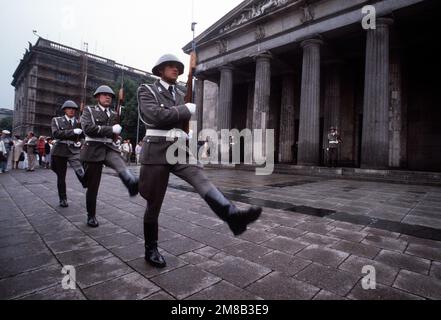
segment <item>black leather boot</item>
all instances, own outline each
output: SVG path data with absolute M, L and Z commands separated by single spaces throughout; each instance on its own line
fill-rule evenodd
M 260 216 L 262 211 L 262 207 L 251 206 L 250 208 L 243 210 L 239 209 L 232 203 L 216 188 L 212 188 L 206 195 L 204 199 L 210 207 L 222 220 L 226 222 L 235 236 L 237 236 L 241 234 L 247 230 L 247 225 L 257 220 Z
M 92 216 L 88 215 L 87 222 L 87 224 L 89 227 L 96 228 L 100 225 L 99 224 L 95 216 Z
M 127 168 L 126 170 L 122 172 L 119 174 L 120 178 L 124 184 L 127 188 L 131 197 L 136 196 L 138 193 L 138 178 L 133 175 Z
M 162 268 L 166 267 L 166 262 L 162 255 L 159 253 L 157 245 L 158 233 L 158 223 L 144 223 L 144 227 L 145 249 L 145 260 L 153 266 L 158 268 Z
M 75 171 L 75 173 L 78 179 L 82 185 L 85 189 L 87 188 L 87 184 L 85 176 L 85 172 L 84 169 L 79 170 Z
M 65 195 L 60 195 L 59 198 L 60 198 L 60 202 L 59 203 L 60 207 L 66 208 L 68 207 L 67 196 Z

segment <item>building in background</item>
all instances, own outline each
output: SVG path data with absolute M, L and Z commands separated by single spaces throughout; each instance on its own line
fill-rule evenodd
M 441 110 L 438 98 L 441 71 L 439 31 L 438 25 L 441 18 L 441 2 L 434 0 L 245 0 L 195 39 L 198 54 L 196 100 L 199 107 L 199 128 L 235 129 L 276 129 L 275 159 L 280 163 L 319 166 L 324 164 L 328 128 L 337 126 L 343 141 L 339 154 L 340 164 L 350 167 L 441 171 Z M 376 29 L 362 28 L 362 19 L 368 14 L 362 10 L 367 5 L 375 6 L 376 14 Z M 183 50 L 188 54 L 193 46 L 190 42 Z
M 117 87 L 122 77 L 131 79 L 137 83 L 152 82 L 155 78 L 151 73 L 122 65 L 112 60 L 41 38 L 39 38 L 35 45 L 30 44 L 14 73 L 12 84 L 15 88 L 14 116 L 13 125 L 13 133 L 23 136 L 30 131 L 34 131 L 38 135 L 51 135 L 51 119 L 59 113 L 60 106 L 67 100 L 72 100 L 79 104 L 88 105 L 94 104 L 93 92 L 101 83 Z
M 13 116 L 13 110 L 4 108 L 0 108 L 0 120 L 7 118 L 12 118 Z

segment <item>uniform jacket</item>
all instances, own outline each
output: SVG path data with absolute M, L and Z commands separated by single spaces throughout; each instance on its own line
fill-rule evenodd
M 142 85 L 138 90 L 138 101 L 141 118 L 147 129 L 167 130 L 176 129 L 184 129 L 186 123 L 191 119 L 191 114 L 184 102 L 184 93 L 177 88 L 175 92 L 176 102 L 171 93 L 162 86 L 159 80 L 151 85 Z M 146 136 L 143 141 L 143 147 L 141 153 L 140 160 L 142 164 L 167 164 L 166 156 L 167 150 L 174 142 L 172 141 L 166 141 L 166 137 L 154 137 Z
M 343 142 L 338 134 L 334 134 L 330 133 L 328 135 L 328 140 L 329 148 L 338 148 L 339 144 Z M 337 142 L 339 143 L 334 143 Z
M 94 142 L 88 141 L 87 137 L 94 139 L 113 139 L 114 136 L 113 131 L 113 125 L 118 124 L 117 119 L 117 114 L 111 110 L 110 119 L 105 112 L 98 106 L 85 108 L 81 117 L 81 126 L 86 137 L 86 141 L 81 149 L 80 158 L 82 162 L 100 162 L 105 160 L 107 152 L 116 152 L 119 154 L 120 152 L 117 146 L 111 142 Z
M 74 144 L 77 142 L 84 142 L 84 135 L 79 136 L 74 134 L 74 129 L 81 129 L 81 124 L 76 119 L 73 127 L 70 123 L 65 116 L 61 117 L 56 117 L 52 119 L 51 127 L 52 131 L 52 136 L 57 140 L 52 150 L 52 155 L 59 157 L 69 157 L 75 154 L 80 154 L 80 147 L 76 147 Z

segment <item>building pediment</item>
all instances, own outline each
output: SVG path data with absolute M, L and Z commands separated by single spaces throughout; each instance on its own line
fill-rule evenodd
M 305 17 L 305 21 L 311 20 L 313 17 L 309 7 L 309 3 L 314 1 L 308 0 L 245 0 L 239 5 L 227 14 L 216 23 L 195 39 L 197 44 L 202 44 L 234 32 L 234 31 L 251 24 L 276 11 L 283 10 L 288 7 L 295 6 L 304 10 Z M 184 51 L 188 52 L 191 48 L 191 42 L 184 47 Z

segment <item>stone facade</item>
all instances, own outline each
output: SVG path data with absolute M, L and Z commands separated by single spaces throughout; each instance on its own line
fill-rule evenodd
M 439 82 L 440 61 L 436 54 L 440 45 L 434 40 L 441 11 L 441 2 L 432 0 L 353 0 L 246 0 L 196 38 L 198 61 L 196 75 L 205 82 L 202 100 L 203 128 L 214 127 L 218 129 L 274 129 L 276 134 L 275 158 L 277 162 L 314 166 L 326 165 L 327 132 L 330 126 L 337 126 L 343 142 L 339 150 L 339 163 L 343 166 L 377 169 L 391 168 L 430 171 L 441 171 L 441 112 L 436 99 Z M 362 25 L 364 6 L 375 7 L 376 29 L 365 29 Z M 191 52 L 191 43 L 183 47 L 186 53 Z
M 84 100 L 86 105 L 95 103 L 92 96 L 95 89 L 101 84 L 114 85 L 120 81 L 122 74 L 138 83 L 151 82 L 154 78 L 150 73 L 121 65 L 112 60 L 101 57 L 41 38 L 40 37 L 34 46 L 30 45 L 14 74 L 12 84 L 15 88 L 15 95 L 13 129 L 14 133 L 24 136 L 30 131 L 34 131 L 38 135 L 50 136 L 51 132 L 50 126 L 52 117 L 57 115 L 63 102 L 70 99 L 80 104 Z

